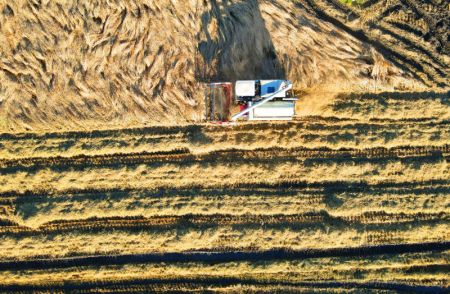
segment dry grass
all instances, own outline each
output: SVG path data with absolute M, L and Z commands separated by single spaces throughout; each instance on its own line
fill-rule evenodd
M 301 90 L 318 89 L 336 92 L 406 89 L 415 90 L 424 88 L 423 83 L 389 62 L 370 45 L 331 23 L 322 21 L 311 9 L 287 0 L 271 1 L 233 1 L 203 2 L 194 0 L 177 2 L 167 0 L 155 2 L 141 1 L 90 1 L 78 4 L 61 1 L 34 2 L 24 0 L 12 2 L 2 0 L 0 6 L 3 12 L 0 16 L 0 42 L 5 45 L 0 48 L 0 131 L 75 129 L 89 129 L 136 126 L 161 123 L 175 123 L 201 120 L 204 114 L 201 82 L 213 80 L 228 80 L 252 78 L 290 78 Z M 320 103 L 306 109 L 309 115 L 321 114 Z M 322 101 L 332 99 L 323 96 Z
M 364 292 L 369 290 L 448 291 L 450 180 L 449 156 L 450 118 L 447 35 L 448 9 L 441 0 L 426 4 L 422 1 L 368 1 L 363 5 L 347 6 L 336 0 L 128 1 L 15 1 L 0 0 L 0 207 L 0 291 L 41 291 L 142 292 L 170 291 L 265 292 Z M 257 78 L 287 78 L 294 81 L 299 98 L 296 120 L 290 122 L 244 123 L 222 126 L 201 123 L 204 113 L 202 82 Z M 182 262 L 170 259 L 170 253 L 192 256 L 194 251 L 202 257 L 246 255 L 242 262 Z M 164 262 L 118 261 L 123 254 L 143 254 L 159 256 Z M 83 259 L 91 255 L 106 259 L 102 265 Z M 292 257 L 292 250 L 305 253 L 304 258 Z M 325 252 L 329 255 L 307 255 L 312 252 Z
M 43 187 L 58 191 L 80 188 L 112 188 L 123 187 L 138 188 L 142 187 L 151 188 L 167 187 L 182 188 L 197 186 L 209 187 L 222 186 L 231 186 L 241 183 L 273 183 L 294 180 L 311 182 L 322 181 L 352 181 L 357 180 L 371 183 L 390 182 L 406 182 L 412 179 L 419 181 L 444 180 L 449 178 L 449 167 L 445 158 L 429 161 L 420 162 L 397 160 L 389 160 L 379 163 L 354 160 L 339 162 L 328 161 L 324 162 L 293 161 L 272 162 L 244 161 L 218 163 L 214 162 L 174 164 L 172 163 L 111 168 L 87 168 L 83 170 L 60 170 L 44 169 L 29 172 L 21 171 L 0 175 L 0 192 L 33 190 Z
M 258 278 L 265 277 L 270 280 L 287 281 L 336 280 L 359 281 L 392 281 L 394 275 L 396 281 L 401 282 L 406 279 L 420 283 L 448 285 L 448 279 L 443 272 L 432 275 L 428 273 L 419 271 L 413 274 L 408 273 L 409 269 L 415 266 L 444 265 L 448 263 L 448 252 L 438 253 L 405 254 L 386 259 L 387 255 L 368 259 L 326 258 L 303 260 L 260 262 L 239 262 L 215 264 L 187 263 L 179 263 L 162 265 L 152 264 L 143 264 L 119 266 L 85 267 L 72 269 L 21 271 L 4 272 L 2 284 L 18 284 L 39 283 L 44 280 L 48 282 L 56 283 L 80 280 L 101 281 L 127 279 L 161 278 L 176 277 L 195 277 L 194 273 L 203 276 L 229 277 L 238 276 L 238 273 L 246 273 L 247 277 L 254 277 Z
M 418 225 L 411 228 L 407 225 L 398 226 L 393 230 L 388 230 L 388 226 L 376 225 L 376 228 L 359 225 L 347 226 L 343 228 L 336 224 L 304 224 L 304 226 L 294 227 L 284 225 L 272 226 L 262 224 L 255 226 L 245 225 L 239 226 L 197 227 L 181 226 L 172 228 L 158 229 L 148 228 L 136 231 L 107 229 L 96 232 L 78 232 L 76 229 L 70 232 L 59 233 L 37 234 L 29 236 L 20 234 L 11 236 L 6 235 L 0 238 L 2 249 L 0 256 L 1 260 L 30 259 L 39 256 L 44 256 L 49 258 L 64 257 L 73 255 L 139 254 L 150 252 L 168 252 L 230 250 L 268 250 L 274 248 L 286 248 L 295 250 L 309 248 L 321 249 L 334 248 L 344 248 L 387 243 L 412 243 L 444 241 L 448 239 L 448 224 L 443 222 L 438 224 Z M 381 229 L 385 230 L 383 236 L 377 236 Z
M 370 148 L 382 146 L 388 148 L 400 146 L 442 146 L 450 141 L 450 130 L 447 123 L 439 117 L 419 121 L 383 120 L 370 122 L 350 119 L 338 120 L 330 120 L 319 117 L 312 117 L 293 122 L 256 124 L 252 123 L 244 123 L 229 127 L 205 125 L 149 128 L 140 130 L 133 129 L 98 132 L 64 133 L 46 134 L 31 136 L 23 135 L 1 138 L 0 157 L 5 159 L 35 157 L 74 156 L 82 154 L 93 155 L 123 153 L 168 151 L 185 147 L 195 154 L 227 149 L 252 149 L 282 146 L 286 148 L 304 147 L 311 148 L 317 148 L 326 147 L 334 149 L 345 148 Z M 338 114 L 343 112 L 352 113 L 358 118 L 362 117 L 362 109 L 371 105 L 371 101 L 364 100 L 354 104 L 342 103 Z M 428 106 L 427 111 L 434 111 L 445 110 L 445 106 L 440 104 L 433 108 Z M 406 100 L 405 107 L 410 103 Z M 333 107 L 328 109 L 333 112 Z
M 377 211 L 382 208 L 383 212 L 396 214 L 400 213 L 413 214 L 418 211 L 425 213 L 448 212 L 449 201 L 444 193 L 438 191 L 428 192 L 420 185 L 417 193 L 415 190 L 403 192 L 377 190 L 364 192 L 337 192 L 330 195 L 321 189 L 297 190 L 293 189 L 289 192 L 283 192 L 272 189 L 257 189 L 251 190 L 231 189 L 223 191 L 217 190 L 191 190 L 167 192 L 159 197 L 160 191 L 125 191 L 82 193 L 55 195 L 45 195 L 23 199 L 18 199 L 14 206 L 15 214 L 11 219 L 26 226 L 37 227 L 46 223 L 63 219 L 68 220 L 76 220 L 83 216 L 83 218 L 123 217 L 136 216 L 150 217 L 155 215 L 180 216 L 191 214 L 228 214 L 232 215 L 251 214 L 258 210 L 262 215 L 292 214 L 309 213 L 312 205 L 316 211 L 326 211 L 336 216 L 350 216 L 372 211 Z

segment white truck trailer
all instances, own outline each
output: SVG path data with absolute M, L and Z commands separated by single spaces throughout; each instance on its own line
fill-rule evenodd
M 292 96 L 292 82 L 285 80 L 242 80 L 236 81 L 235 88 L 235 100 L 241 107 L 241 111 L 238 113 L 232 116 L 231 120 L 235 121 L 241 117 L 245 117 L 249 120 L 291 120 L 295 114 L 295 103 L 298 99 Z
M 211 83 L 207 85 L 205 96 L 206 114 L 206 118 L 210 121 L 224 122 L 229 120 L 234 95 L 234 103 L 240 105 L 240 112 L 232 116 L 230 120 L 235 121 L 240 118 L 244 118 L 248 120 L 291 120 L 295 115 L 295 103 L 298 99 L 293 96 L 292 83 L 287 80 L 238 80 L 234 85 L 230 82 L 221 82 Z

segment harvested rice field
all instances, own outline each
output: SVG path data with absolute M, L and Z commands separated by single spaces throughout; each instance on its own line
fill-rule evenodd
M 26 291 L 69 290 L 138 292 L 143 291 L 213 291 L 222 292 L 263 291 L 267 292 L 399 290 L 412 291 L 442 291 L 448 287 L 450 180 L 450 124 L 440 117 L 389 120 L 383 117 L 364 120 L 352 117 L 305 117 L 289 122 L 243 123 L 227 126 L 205 124 L 82 132 L 1 134 L 0 141 L 3 147 L 0 166 L 1 254 L 2 291 Z M 440 104 L 440 111 L 449 111 L 448 105 Z
M 0 292 L 99 292 L 128 293 L 157 292 L 367 293 L 414 292 L 442 293 L 450 291 L 450 115 L 448 26 L 449 7 L 447 1 L 336 1 L 332 0 L 222 1 L 86 1 L 78 6 L 64 1 L 0 1 L 0 39 L 5 46 L 0 49 Z M 214 124 L 204 120 L 203 90 L 196 91 L 205 81 L 247 79 L 274 74 L 293 81 L 298 96 L 296 117 L 289 121 L 241 121 L 231 124 Z M 157 37 L 156 29 L 166 23 L 167 31 Z M 185 45 L 185 51 L 170 45 L 170 41 Z M 254 55 L 247 48 L 257 43 Z

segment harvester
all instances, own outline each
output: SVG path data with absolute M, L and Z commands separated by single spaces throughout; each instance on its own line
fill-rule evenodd
M 237 80 L 234 86 L 234 98 L 232 89 L 233 83 L 215 83 L 209 84 L 207 96 L 207 117 L 212 121 L 228 121 L 230 116 L 230 108 L 233 102 L 241 107 L 239 112 L 231 116 L 231 121 L 235 121 L 241 118 L 249 120 L 292 120 L 295 114 L 295 103 L 298 99 L 293 96 L 292 83 L 286 80 Z

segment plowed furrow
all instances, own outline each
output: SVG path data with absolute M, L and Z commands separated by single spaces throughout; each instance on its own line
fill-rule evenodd
M 326 282 L 304 281 L 299 282 L 295 281 L 281 281 L 274 276 L 264 275 L 264 280 L 257 276 L 249 277 L 210 275 L 199 277 L 168 277 L 144 279 L 114 280 L 106 280 L 75 282 L 57 283 L 37 283 L 9 285 L 0 285 L 0 291 L 10 292 L 39 291 L 77 291 L 100 292 L 125 293 L 158 292 L 169 292 L 173 293 L 177 292 L 194 291 L 218 291 L 226 289 L 229 291 L 234 289 L 239 292 L 244 291 L 268 293 L 278 293 L 305 292 L 315 292 L 319 289 L 332 289 L 346 292 L 344 289 L 356 289 L 368 291 L 373 290 L 388 290 L 415 293 L 444 293 L 450 289 L 448 287 L 427 285 L 417 285 L 405 283 L 387 282 L 348 282 L 332 281 Z
M 412 92 L 403 94 L 384 93 L 380 96 L 370 95 L 346 95 L 331 106 L 338 113 L 345 116 L 356 116 L 370 123 L 345 119 L 314 117 L 283 123 L 242 123 L 232 126 L 223 126 L 199 125 L 195 128 L 179 127 L 170 134 L 165 135 L 152 134 L 158 127 L 124 130 L 123 134 L 112 131 L 104 131 L 96 137 L 89 138 L 90 132 L 80 133 L 78 138 L 70 138 L 68 133 L 58 133 L 48 136 L 44 134 L 18 134 L 9 139 L 0 139 L 0 143 L 4 147 L 0 155 L 5 159 L 15 159 L 37 157 L 72 157 L 78 155 L 92 156 L 119 153 L 140 153 L 174 150 L 187 148 L 194 153 L 224 149 L 239 148 L 255 149 L 263 147 L 284 146 L 288 148 L 304 147 L 311 148 L 326 147 L 336 149 L 341 147 L 358 148 L 368 148 L 380 146 L 393 147 L 406 144 L 420 145 L 431 137 L 435 137 L 432 144 L 438 145 L 447 143 L 450 132 L 448 121 L 441 119 L 417 118 L 417 114 L 410 110 L 411 105 L 408 100 L 417 101 L 417 107 L 422 107 L 428 100 L 420 96 L 433 97 L 432 103 L 436 106 L 422 114 L 427 117 L 442 115 L 446 108 L 440 101 L 445 98 L 445 94 L 421 93 Z M 385 104 L 395 103 L 389 112 L 384 113 Z M 373 119 L 367 118 L 367 110 L 377 114 Z M 395 119 L 406 115 L 412 119 Z M 347 101 L 355 101 L 359 106 L 352 104 Z M 397 101 L 399 95 L 403 100 Z M 386 100 L 392 98 L 396 99 L 394 101 Z M 366 99 L 371 99 L 368 104 Z
M 169 186 L 156 189 L 148 189 L 113 188 L 99 189 L 93 188 L 60 190 L 56 191 L 44 189 L 41 190 L 37 189 L 21 192 L 14 190 L 4 192 L 0 192 L 0 198 L 7 202 L 12 201 L 27 201 L 27 197 L 59 197 L 74 196 L 84 194 L 100 195 L 110 193 L 129 193 L 134 192 L 146 194 L 149 197 L 156 197 L 176 195 L 181 196 L 216 195 L 222 195 L 226 194 L 231 195 L 244 195 L 254 193 L 264 195 L 292 195 L 297 192 L 312 194 L 317 194 L 323 192 L 334 193 L 343 192 L 347 192 L 351 193 L 358 192 L 379 193 L 384 191 L 387 192 L 404 194 L 411 193 L 446 193 L 450 188 L 450 180 L 443 180 L 399 182 L 387 182 L 372 184 L 362 181 L 326 181 L 316 182 L 298 181 L 294 180 L 290 181 L 281 181 L 273 183 L 250 183 L 236 184 L 231 186 L 225 185 L 218 185 L 214 187 L 191 186 L 185 189 L 175 189 Z
M 288 227 L 314 223 L 323 223 L 337 225 L 364 224 L 396 224 L 412 222 L 429 222 L 450 221 L 449 216 L 446 212 L 430 213 L 416 213 L 412 214 L 398 213 L 387 213 L 380 211 L 366 212 L 360 215 L 344 216 L 331 216 L 326 211 L 291 215 L 252 215 L 248 214 L 242 215 L 218 214 L 208 215 L 175 215 L 144 217 L 121 217 L 93 218 L 82 220 L 62 220 L 54 221 L 45 224 L 36 229 L 23 226 L 17 226 L 10 223 L 0 227 L 0 232 L 3 233 L 15 234 L 30 233 L 36 234 L 41 233 L 60 233 L 72 231 L 95 231 L 107 229 L 119 229 L 126 230 L 152 228 L 159 229 L 166 229 L 176 227 L 204 227 L 231 226 L 284 226 Z
M 418 45 L 412 42 L 400 35 L 394 32 L 386 25 L 379 25 L 373 27 L 378 31 L 382 33 L 380 39 L 386 45 L 397 49 L 397 54 L 403 55 L 403 60 L 408 60 L 410 55 L 417 55 L 421 57 L 414 61 L 416 67 L 422 71 L 426 75 L 428 79 L 439 85 L 444 86 L 446 81 L 446 75 L 444 71 L 441 66 L 439 66 L 431 54 L 425 54 L 426 49 L 422 48 Z
M 420 30 L 412 26 L 408 23 L 404 21 L 397 19 L 387 19 L 386 22 L 387 23 L 398 29 L 398 30 L 402 32 L 407 32 L 405 33 L 413 35 L 416 37 L 421 37 L 423 34 L 424 33 Z
M 237 125 L 223 126 L 204 124 L 181 126 L 174 126 L 168 127 L 158 126 L 138 128 L 130 128 L 106 130 L 66 132 L 32 133 L 0 133 L 0 141 L 17 141 L 30 140 L 37 141 L 41 140 L 70 139 L 76 140 L 81 139 L 100 139 L 117 138 L 129 136 L 148 136 L 151 138 L 158 138 L 170 136 L 191 136 L 200 132 L 209 134 L 248 131 L 260 130 L 277 131 L 289 129 L 296 126 L 299 128 L 307 128 L 309 124 L 317 124 L 321 127 L 327 127 L 336 129 L 342 125 L 363 125 L 367 127 L 371 126 L 356 120 L 347 118 L 316 116 L 298 118 L 292 121 L 282 122 L 241 122 Z M 372 126 L 377 127 L 387 127 L 391 128 L 396 126 L 383 124 L 393 122 L 388 119 L 381 119 L 379 123 Z M 407 119 L 403 121 L 401 119 L 395 122 L 399 124 L 408 124 L 412 122 Z M 434 93 L 429 93 L 423 92 L 423 99 L 429 99 L 428 97 Z M 421 123 L 430 124 L 427 120 Z M 430 126 L 434 125 L 433 122 Z
M 31 140 L 54 139 L 72 139 L 89 138 L 94 139 L 98 138 L 119 137 L 126 135 L 135 135 L 146 134 L 166 136 L 183 132 L 187 132 L 192 128 L 196 129 L 195 126 L 157 126 L 155 127 L 129 128 L 110 130 L 75 131 L 57 132 L 46 132 L 45 134 L 28 132 L 24 133 L 0 133 L 0 140 Z
M 364 30 L 355 30 L 350 26 L 348 26 L 349 22 L 359 17 L 357 9 L 347 8 L 352 12 L 347 14 L 335 13 L 333 9 L 327 9 L 331 5 L 335 5 L 336 1 L 332 0 L 322 1 L 312 1 L 308 0 L 307 3 L 315 12 L 320 19 L 329 22 L 345 31 L 361 41 L 372 45 L 393 63 L 415 77 L 416 79 L 421 80 L 427 85 L 433 85 L 444 86 L 448 84 L 448 80 L 442 77 L 433 69 L 429 67 L 425 67 L 418 61 L 410 57 L 412 55 L 403 44 L 395 43 L 391 44 L 389 39 L 384 37 L 383 34 L 377 34 L 377 30 L 372 26 L 378 22 L 374 19 L 384 19 L 392 10 L 386 9 L 386 5 L 378 7 L 379 11 L 368 14 L 363 11 L 364 17 L 359 18 L 365 20 L 366 26 Z M 425 15 L 412 1 L 403 1 L 405 5 L 410 7 L 421 17 Z M 431 23 L 430 28 L 435 27 Z
M 106 255 L 44 259 L 5 261 L 0 261 L 0 270 L 40 269 L 95 265 L 126 264 L 141 263 L 170 262 L 221 262 L 244 261 L 277 260 L 286 260 L 312 258 L 356 256 L 369 256 L 385 254 L 396 254 L 420 252 L 435 251 L 444 251 L 450 249 L 450 242 L 431 242 L 427 243 L 399 244 L 367 246 L 340 248 L 295 250 L 277 249 L 253 252 L 249 251 L 201 252 L 193 252 L 130 254 Z
M 402 8 L 401 4 L 399 3 L 390 3 L 384 7 L 376 13 L 372 14 L 375 15 L 369 19 L 365 19 L 366 22 L 376 23 L 380 22 L 385 18 L 391 15 L 392 13 L 397 11 Z
M 66 157 L 30 158 L 11 160 L 0 160 L 0 169 L 7 171 L 15 171 L 28 168 L 45 168 L 52 167 L 56 168 L 75 167 L 85 167 L 100 166 L 141 164 L 159 162 L 202 162 L 223 161 L 277 159 L 292 160 L 306 158 L 328 159 L 351 158 L 394 158 L 403 157 L 446 156 L 450 151 L 450 145 L 442 146 L 410 146 L 390 148 L 350 149 L 346 149 L 334 150 L 326 148 L 318 149 L 296 148 L 291 149 L 277 148 L 246 150 L 227 150 L 215 151 L 204 154 L 191 154 L 187 150 L 183 149 L 167 152 L 164 155 L 159 153 L 155 154 L 146 152 L 125 154 L 94 155 L 96 156 L 79 155 L 72 157 Z
M 144 152 L 127 154 L 121 153 L 105 155 L 96 155 L 90 156 L 82 155 L 78 155 L 71 157 L 59 157 L 61 156 L 54 157 L 42 158 L 38 157 L 34 158 L 27 158 L 15 160 L 0 160 L 0 168 L 9 168 L 17 166 L 28 167 L 32 166 L 39 167 L 57 166 L 61 167 L 65 166 L 88 165 L 92 166 L 105 164 L 130 164 L 142 162 L 160 162 L 166 159 L 169 161 L 174 161 L 185 156 L 190 156 L 189 150 L 185 149 L 171 150 L 173 151 L 150 153 L 152 152 Z
M 416 73 L 415 70 L 417 70 L 421 73 L 423 69 L 419 63 L 400 54 L 386 46 L 379 40 L 370 36 L 369 33 L 362 30 L 356 30 L 346 25 L 347 19 L 346 15 L 340 15 L 334 14 L 332 10 L 328 10 L 327 7 L 331 1 L 326 0 L 322 1 L 316 1 L 306 0 L 309 5 L 321 20 L 329 22 L 345 31 L 360 41 L 371 44 L 373 46 L 386 57 L 389 57 L 390 61 L 400 68 L 412 74 L 417 79 L 422 81 L 426 84 L 432 82 L 429 76 L 425 77 Z
M 384 5 L 384 1 L 378 0 L 365 0 L 361 5 L 361 6 L 363 9 L 367 9 L 370 8 L 370 7 L 380 3 L 381 2 L 383 2 L 383 7 Z
M 375 26 L 384 33 L 390 35 L 396 39 L 396 41 L 401 42 L 406 49 L 410 51 L 416 52 L 426 60 L 432 64 L 432 67 L 430 67 L 430 70 L 434 71 L 440 75 L 440 76 L 445 78 L 445 73 L 442 72 L 442 68 L 445 68 L 445 64 L 440 57 L 430 52 L 429 48 L 424 47 L 419 43 L 414 41 L 411 36 L 404 36 L 408 34 L 404 32 L 399 32 L 393 27 L 388 24 L 389 23 L 382 23 Z

